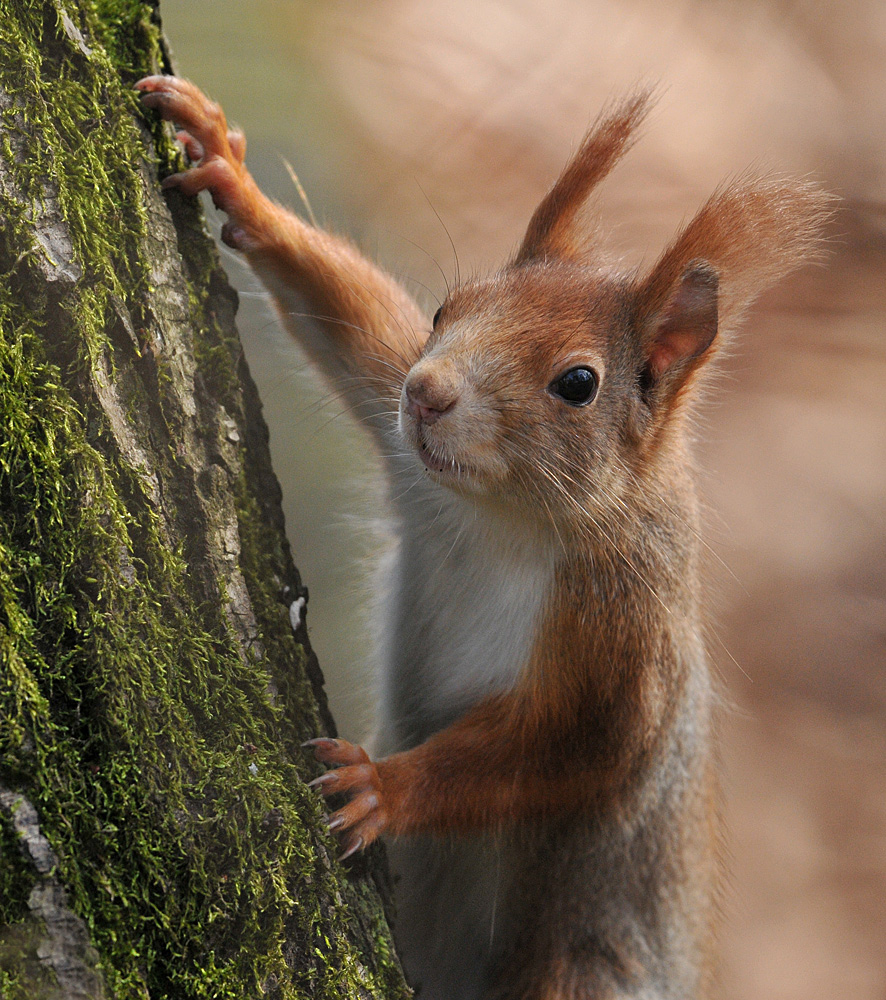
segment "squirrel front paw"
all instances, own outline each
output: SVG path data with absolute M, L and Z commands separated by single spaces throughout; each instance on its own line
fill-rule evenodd
M 324 798 L 340 794 L 348 795 L 348 802 L 329 817 L 328 827 L 339 835 L 343 851 L 341 861 L 375 841 L 389 823 L 378 769 L 363 749 L 344 740 L 327 738 L 318 738 L 307 741 L 303 746 L 312 749 L 317 760 L 338 766 L 310 782 L 309 787 L 319 789 Z
M 259 193 L 244 164 L 246 141 L 242 133 L 229 128 L 222 108 L 208 98 L 191 82 L 173 76 L 155 75 L 140 79 L 135 85 L 145 106 L 157 111 L 164 120 L 173 122 L 182 129 L 176 134 L 193 164 L 188 170 L 168 176 L 161 183 L 165 189 L 176 187 L 188 196 L 208 189 L 217 208 L 228 214 L 229 218 L 222 231 L 223 240 L 234 248 L 244 250 L 254 249 L 252 233 L 256 228 L 252 220 Z

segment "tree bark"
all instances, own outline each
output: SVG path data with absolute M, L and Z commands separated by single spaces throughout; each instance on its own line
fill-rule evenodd
M 305 738 L 333 730 L 305 626 L 305 590 L 291 561 L 260 406 L 234 327 L 236 304 L 194 201 L 160 191 L 157 177 L 175 168 L 170 133 L 142 114 L 130 86 L 141 74 L 170 70 L 155 4 L 123 0 L 0 0 L 0 848 L 0 995 L 5 1000 L 63 998 L 407 997 L 385 920 L 374 854 L 343 871 L 321 820 L 321 806 L 301 780 L 316 773 L 298 746 Z

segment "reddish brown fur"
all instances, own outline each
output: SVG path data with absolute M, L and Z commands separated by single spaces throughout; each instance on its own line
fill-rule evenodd
M 447 298 L 430 339 L 423 315 L 404 291 L 345 242 L 307 225 L 261 196 L 242 162 L 243 137 L 228 133 L 222 112 L 188 83 L 152 76 L 139 84 L 149 104 L 187 127 L 186 146 L 199 165 L 169 181 L 191 194 L 206 187 L 230 217 L 228 240 L 245 251 L 276 297 L 286 321 L 295 290 L 324 328 L 327 341 L 315 355 L 330 376 L 354 372 L 369 379 L 382 409 L 397 401 L 404 378 L 416 402 L 404 422 L 418 449 L 465 447 L 464 470 L 446 483 L 492 521 L 550 550 L 555 567 L 526 665 L 511 687 L 479 700 L 453 723 L 402 739 L 403 749 L 375 762 L 346 741 L 314 740 L 317 757 L 340 767 L 319 780 L 324 795 L 346 791 L 349 800 L 331 819 L 349 854 L 387 831 L 394 836 L 495 834 L 511 843 L 519 861 L 508 897 L 509 934 L 484 971 L 488 998 L 691 997 L 708 996 L 718 831 L 710 688 L 698 613 L 697 519 L 683 415 L 700 372 L 760 290 L 815 253 L 830 199 L 802 181 L 743 178 L 714 195 L 644 276 L 605 274 L 588 254 L 578 214 L 588 195 L 629 146 L 650 102 L 642 93 L 601 119 L 535 213 L 514 261 L 495 277 L 458 288 Z M 599 392 L 587 407 L 567 407 L 551 388 L 576 359 L 599 375 Z M 470 406 L 486 414 L 482 427 L 454 432 Z M 346 388 L 355 407 L 366 396 Z

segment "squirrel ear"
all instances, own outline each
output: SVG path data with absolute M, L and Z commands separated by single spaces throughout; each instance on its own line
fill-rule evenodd
M 636 290 L 634 320 L 645 365 L 640 377 L 644 393 L 655 392 L 657 398 L 673 398 L 709 355 L 714 340 L 729 337 L 752 301 L 766 288 L 804 262 L 820 256 L 822 231 L 832 216 L 833 198 L 812 183 L 781 178 L 744 176 L 718 190 L 668 246 L 652 270 Z
M 706 261 L 691 261 L 662 307 L 647 324 L 644 338 L 645 368 L 642 377 L 647 390 L 663 380 L 678 377 L 681 384 L 698 364 L 715 339 L 718 327 L 718 274 Z

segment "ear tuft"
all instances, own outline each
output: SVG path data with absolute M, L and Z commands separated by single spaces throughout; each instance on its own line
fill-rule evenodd
M 533 214 L 523 241 L 514 259 L 514 265 L 520 265 L 534 259 L 572 257 L 581 241 L 574 238 L 573 230 L 577 215 L 591 191 L 611 170 L 632 145 L 639 127 L 647 115 L 653 103 L 652 91 L 643 90 L 601 114 L 584 139 L 578 151 Z

